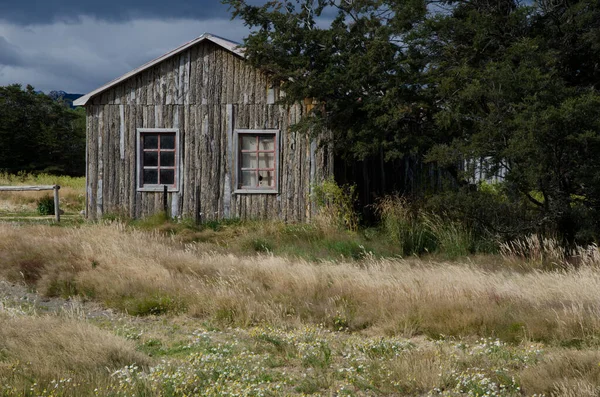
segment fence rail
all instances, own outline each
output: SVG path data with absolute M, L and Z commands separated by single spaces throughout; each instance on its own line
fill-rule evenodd
M 54 199 L 55 221 L 60 222 L 59 194 L 60 186 L 58 185 L 38 185 L 36 186 L 0 186 L 0 192 L 3 191 L 43 191 L 54 190 Z

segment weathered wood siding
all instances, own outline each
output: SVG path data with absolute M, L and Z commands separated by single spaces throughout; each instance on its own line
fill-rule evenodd
M 288 221 L 307 221 L 314 210 L 310 198 L 311 185 L 320 181 L 332 173 L 333 160 L 329 150 L 318 139 L 290 131 L 289 127 L 300 120 L 306 110 L 302 103 L 290 107 L 274 104 L 279 92 L 273 90 L 267 76 L 249 65 L 241 58 L 210 42 L 202 42 L 94 97 L 87 106 L 88 157 L 87 168 L 87 215 L 92 219 L 110 213 L 141 217 L 163 210 L 163 193 L 138 192 L 136 188 L 136 128 L 178 128 L 180 132 L 180 191 L 168 194 L 169 207 L 173 216 L 199 217 L 203 220 L 234 217 L 245 218 L 276 218 Z M 280 129 L 279 194 L 234 194 L 235 172 L 233 168 L 233 129 Z

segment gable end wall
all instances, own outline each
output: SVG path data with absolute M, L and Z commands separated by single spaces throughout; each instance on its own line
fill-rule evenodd
M 236 55 L 210 42 L 202 42 L 94 97 L 87 106 L 88 159 L 87 168 L 87 216 L 95 220 L 106 214 L 117 214 L 138 218 L 162 211 L 164 206 L 162 193 L 136 191 L 136 128 L 178 128 L 180 132 L 180 191 L 168 194 L 168 205 L 171 215 L 195 218 L 202 221 L 223 218 L 268 218 L 289 221 L 307 221 L 314 211 L 310 198 L 311 186 L 332 174 L 333 159 L 330 152 L 319 138 L 312 139 L 305 135 L 289 132 L 289 126 L 299 121 L 306 111 L 305 106 L 300 104 L 288 107 L 272 103 L 279 93 L 271 88 L 267 77 Z M 279 194 L 233 194 L 235 179 L 233 167 L 232 139 L 233 129 L 280 129 Z

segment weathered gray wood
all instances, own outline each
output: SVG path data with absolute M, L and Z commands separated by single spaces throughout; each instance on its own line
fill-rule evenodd
M 317 157 L 317 143 L 316 139 L 311 139 L 310 144 L 310 181 L 309 185 L 308 192 L 310 199 L 309 203 L 310 209 L 310 217 L 316 215 L 316 206 L 314 198 L 313 191 L 314 187 L 317 182 L 316 175 L 316 171 L 317 163 L 316 165 Z
M 100 106 L 98 114 L 98 140 L 97 138 L 98 146 L 98 176 L 97 183 L 96 206 L 96 217 L 101 218 L 103 214 L 103 191 L 104 163 L 105 153 L 103 149 L 103 138 L 105 129 L 104 124 L 103 116 L 104 114 L 103 110 L 104 106 Z
M 120 147 L 120 156 L 121 160 L 125 160 L 125 109 L 124 105 L 119 105 L 119 114 L 120 130 L 119 128 L 120 136 L 120 141 L 119 139 Z
M 185 190 L 185 185 L 182 183 L 185 179 L 186 170 L 183 166 L 183 157 L 185 154 L 185 143 L 184 139 L 185 129 L 183 129 L 183 133 L 179 135 L 180 140 L 176 144 L 180 146 L 179 156 L 176 160 L 176 164 L 178 164 L 179 172 L 179 192 L 175 192 L 171 193 L 171 217 L 177 217 L 181 214 L 180 207 L 180 200 L 181 194 L 183 194 Z M 172 128 L 181 129 L 182 126 L 180 121 L 182 116 L 181 112 L 184 107 L 176 105 L 171 108 L 171 117 L 168 119 L 172 120 Z M 183 82 L 183 79 L 179 80 Z
M 54 202 L 55 218 L 56 222 L 60 222 L 60 213 L 59 196 L 59 192 L 60 186 L 57 185 L 53 187 L 54 193 Z
M 163 209 L 164 201 L 161 195 L 150 192 L 138 192 L 136 186 L 137 128 L 178 128 L 180 132 L 178 157 L 180 188 L 178 192 L 168 194 L 167 203 L 172 214 L 195 218 L 201 213 L 204 220 L 226 217 L 257 218 L 277 218 L 288 221 L 303 221 L 311 219 L 315 211 L 311 198 L 311 187 L 331 174 L 333 162 L 331 147 L 302 134 L 290 132 L 290 127 L 304 116 L 304 110 L 301 104 L 288 107 L 274 103 L 276 99 L 285 95 L 273 81 L 239 57 L 212 43 L 202 43 L 163 61 L 92 98 L 87 107 L 87 178 L 86 211 L 89 218 L 97 218 L 109 211 L 141 217 Z M 234 129 L 279 129 L 279 156 L 276 161 L 279 172 L 278 194 L 233 194 L 236 188 L 235 152 Z
M 233 187 L 232 185 L 234 178 L 234 174 L 231 165 L 235 163 L 233 157 L 233 104 L 226 104 L 226 145 L 227 149 L 226 154 L 226 163 L 224 181 L 224 190 L 223 197 L 224 201 L 223 206 L 223 215 L 226 219 L 231 217 L 231 196 Z
M 86 190 L 85 195 L 84 210 L 84 214 L 87 219 L 89 213 L 88 209 L 89 203 L 89 190 L 88 192 L 89 184 L 89 163 L 90 165 L 89 156 L 89 151 L 90 133 L 92 129 L 92 124 L 93 116 L 90 116 L 90 111 L 91 105 L 86 110 L 86 134 L 85 157 L 85 182 Z
M 36 186 L 0 186 L 0 191 L 44 191 L 53 190 L 55 189 L 55 185 L 38 185 Z

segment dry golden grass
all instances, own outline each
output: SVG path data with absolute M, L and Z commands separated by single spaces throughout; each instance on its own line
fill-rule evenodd
M 560 350 L 551 352 L 545 357 L 543 361 L 522 371 L 520 377 L 523 387 L 527 390 L 534 390 L 540 394 L 560 396 L 597 396 L 600 392 L 600 351 L 584 351 Z
M 147 357 L 135 351 L 135 346 L 130 342 L 82 321 L 61 316 L 12 316 L 0 309 L 0 380 L 12 385 L 17 391 L 34 379 L 39 383 L 48 383 L 56 379 L 72 377 L 80 382 L 98 382 L 102 383 L 102 379 L 108 380 L 112 371 L 133 363 L 141 365 L 151 363 Z
M 600 393 L 600 353 L 597 348 L 600 331 L 600 270 L 591 258 L 578 268 L 571 266 L 559 271 L 544 271 L 518 266 L 519 270 L 481 267 L 473 263 L 441 263 L 367 257 L 360 261 L 314 263 L 265 255 L 244 257 L 210 250 L 214 244 L 184 243 L 177 237 L 136 230 L 119 223 L 63 228 L 40 225 L 13 226 L 0 223 L 0 278 L 24 282 L 46 295 L 78 295 L 133 314 L 187 313 L 180 317 L 150 317 L 144 320 L 123 316 L 121 324 L 103 324 L 117 335 L 75 316 L 12 315 L 0 306 L 0 384 L 10 384 L 8 395 L 18 395 L 35 381 L 44 387 L 53 379 L 76 379 L 81 385 L 59 395 L 92 395 L 95 387 L 101 389 L 100 395 L 162 395 L 162 383 L 179 378 L 184 391 L 206 383 L 205 375 L 238 371 L 254 381 L 238 386 L 248 391 L 261 382 L 255 370 L 270 375 L 275 380 L 262 386 L 281 384 L 289 395 L 304 393 L 338 394 L 339 387 L 350 384 L 355 395 L 443 395 L 464 395 L 492 380 L 498 384 L 508 379 L 511 389 L 498 389 L 497 395 L 595 396 Z M 125 366 L 136 363 L 139 376 L 129 373 Z M 227 329 L 210 333 L 199 324 Z M 315 323 L 337 332 L 315 331 Z M 155 361 L 141 352 L 162 357 Z M 222 377 L 223 385 L 236 383 Z M 505 345 L 494 338 L 512 342 Z M 478 340 L 479 335 L 493 338 Z
M 560 343 L 594 340 L 600 331 L 600 301 L 596 298 L 600 287 L 600 271 L 591 266 L 555 272 L 485 271 L 472 264 L 441 263 L 367 258 L 361 261 L 345 263 L 323 262 L 318 264 L 269 256 L 240 257 L 206 251 L 208 246 L 201 244 L 183 245 L 168 237 L 128 229 L 120 224 L 86 225 L 76 229 L 35 226 L 17 227 L 0 224 L 0 276 L 15 281 L 24 281 L 49 296 L 78 294 L 133 314 L 160 314 L 166 312 L 186 312 L 193 316 L 221 324 L 243 326 L 264 322 L 277 325 L 314 323 L 333 328 L 363 329 L 372 334 L 419 335 L 471 335 L 494 336 L 510 341 L 529 339 Z
M 36 211 L 38 200 L 46 196 L 52 196 L 53 191 L 20 191 L 18 192 L 0 192 L 0 212 L 17 212 L 24 213 Z M 61 208 L 70 211 L 77 211 L 83 209 L 83 194 L 80 190 L 69 187 L 61 187 L 59 195 Z
M 60 195 L 61 208 L 70 211 L 78 211 L 83 209 L 85 186 L 85 178 L 81 177 L 58 176 L 46 174 L 23 174 L 15 175 L 4 173 L 0 173 L 0 186 L 47 185 L 52 185 L 57 184 L 61 186 Z M 35 211 L 37 202 L 42 197 L 53 194 L 52 191 L 23 191 L 21 192 L 0 192 L 0 214 L 8 212 L 13 213 L 25 213 Z

